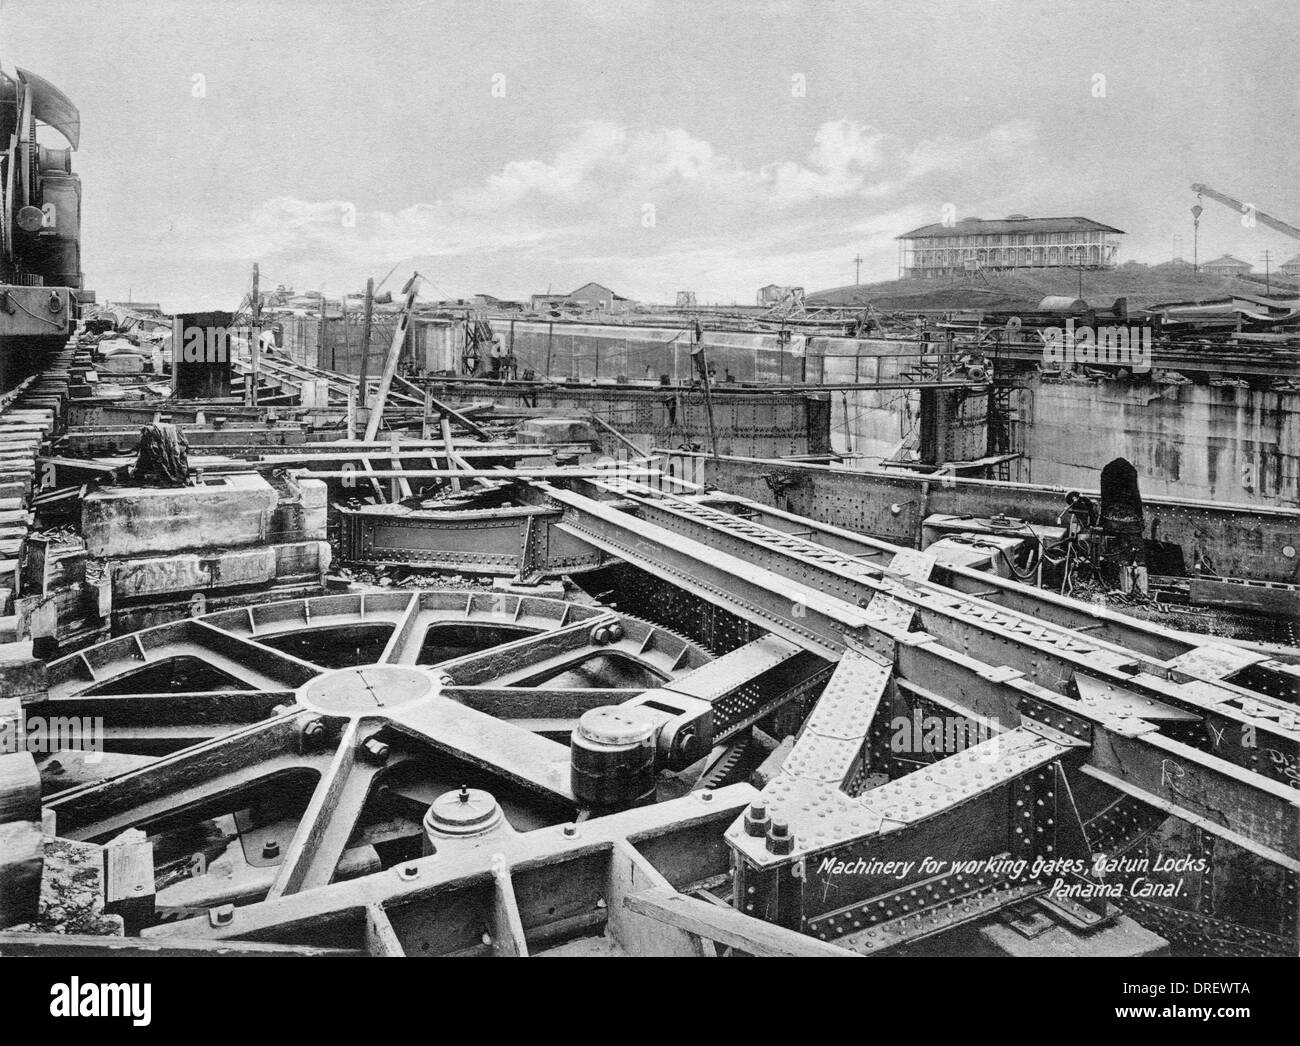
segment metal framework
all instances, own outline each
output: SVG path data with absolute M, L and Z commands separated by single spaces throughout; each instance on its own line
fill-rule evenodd
M 679 634 L 599 606 L 484 591 L 354 594 L 219 613 L 116 639 L 52 664 L 44 715 L 103 716 L 111 749 L 162 757 L 103 780 L 92 779 L 49 798 L 61 836 L 103 842 L 138 826 L 175 862 L 175 838 L 210 823 L 231 825 L 218 874 L 183 875 L 156 898 L 160 917 L 141 940 L 275 944 L 385 954 L 526 954 L 578 948 L 681 954 L 878 954 L 1000 918 L 1023 927 L 1045 920 L 1088 941 L 1119 933 L 1134 949 L 1132 915 L 1184 946 L 1240 954 L 1294 953 L 1300 824 L 1295 666 L 1250 647 L 1208 643 L 1101 613 L 1085 622 L 1076 603 L 1008 587 L 978 593 L 935 580 L 932 557 L 723 495 L 668 495 L 625 479 L 533 483 L 551 531 L 634 567 L 748 624 L 752 633 L 716 659 Z M 616 704 L 652 723 L 662 803 L 593 817 L 571 791 L 571 751 L 558 742 L 586 710 Z M 1196 837 L 1189 845 L 1208 861 L 1203 894 L 1192 906 L 1142 894 L 1117 902 L 1070 899 L 1106 882 L 1096 859 L 1149 849 L 1173 818 Z M 774 753 L 761 791 L 725 788 L 735 744 L 785 708 L 802 723 L 792 748 Z M 410 849 L 444 800 L 470 822 L 489 822 L 474 789 L 488 790 L 506 814 L 480 832 L 438 835 L 431 855 Z M 924 717 L 960 724 L 972 743 L 899 751 L 890 741 L 896 723 Z M 1244 915 L 1212 880 L 1225 867 L 1248 871 L 1259 903 Z M 465 651 L 466 632 L 436 633 L 469 625 L 495 645 Z M 445 796 L 464 784 L 463 810 Z

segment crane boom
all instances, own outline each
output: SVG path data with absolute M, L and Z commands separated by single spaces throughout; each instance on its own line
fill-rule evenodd
M 1195 183 L 1191 187 L 1197 194 L 1207 196 L 1243 214 L 1253 212 L 1255 219 L 1271 228 L 1300 240 L 1300 228 L 1267 214 L 1251 205 L 1219 192 L 1202 183 Z

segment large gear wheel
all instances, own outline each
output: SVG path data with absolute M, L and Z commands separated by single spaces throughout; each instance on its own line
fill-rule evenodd
M 700 646 L 653 624 L 594 605 L 483 590 L 425 590 L 327 596 L 204 615 L 113 639 L 51 663 L 49 699 L 29 707 L 28 716 L 102 722 L 105 759 L 112 776 L 94 775 L 94 755 L 73 775 L 71 754 L 57 755 L 43 763 L 43 780 L 60 838 L 105 844 L 132 828 L 153 842 L 159 921 L 277 897 L 369 873 L 418 856 L 427 846 L 426 818 L 446 793 L 487 794 L 518 832 L 573 821 L 585 814 L 569 787 L 569 751 L 562 743 L 583 711 L 614 704 L 688 674 L 712 660 Z

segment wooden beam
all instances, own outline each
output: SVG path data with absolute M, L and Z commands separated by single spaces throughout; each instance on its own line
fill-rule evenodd
M 406 299 L 401 313 L 398 318 L 373 405 L 371 409 L 364 438 L 368 441 L 374 440 L 378 432 L 384 408 L 396 371 L 405 340 L 418 290 L 418 277 L 414 274 L 407 286 Z
M 857 957 L 854 953 L 790 929 L 760 921 L 736 911 L 678 893 L 670 888 L 656 888 L 624 897 L 623 904 L 632 911 L 754 956 L 777 957 Z
M 0 934 L 0 956 L 9 957 L 27 956 L 72 957 L 107 955 L 126 957 L 251 956 L 350 957 L 366 955 L 362 950 L 241 941 L 142 938 L 44 933 L 9 932 Z
M 108 914 L 116 914 L 122 916 L 125 932 L 129 935 L 137 935 L 140 929 L 154 922 L 155 904 L 155 882 L 153 844 L 146 838 L 111 841 L 104 848 L 104 911 Z

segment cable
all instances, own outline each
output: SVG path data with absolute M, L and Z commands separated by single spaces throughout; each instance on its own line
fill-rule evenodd
M 20 310 L 32 318 L 49 324 L 61 330 L 66 325 L 32 312 L 10 294 L 8 300 Z

